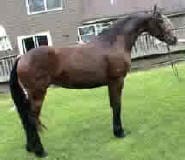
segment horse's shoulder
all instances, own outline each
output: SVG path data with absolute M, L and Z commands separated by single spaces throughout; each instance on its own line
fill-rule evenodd
M 120 53 L 116 54 L 117 53 L 113 54 L 114 53 L 107 55 L 108 66 L 109 74 L 110 76 L 114 77 L 125 76 L 126 74 L 130 69 L 131 64 L 131 60 L 127 57 L 126 53 L 125 55 L 122 53 L 118 54 Z

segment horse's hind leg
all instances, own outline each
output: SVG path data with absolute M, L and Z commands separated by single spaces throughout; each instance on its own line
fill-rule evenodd
M 32 125 L 31 123 L 31 125 L 27 127 L 26 132 L 27 139 L 27 143 L 26 147 L 27 151 L 32 152 L 33 152 L 37 155 L 36 156 L 40 157 L 44 157 L 48 155 L 47 154 L 44 150 L 43 146 L 41 142 L 40 137 L 38 133 L 37 128 L 36 129 L 35 125 Z
M 113 127 L 114 135 L 117 137 L 124 137 L 124 131 L 122 127 L 120 113 L 121 115 L 121 96 L 123 84 L 123 80 L 121 79 L 113 79 L 115 80 L 111 80 L 108 85 L 109 92 L 110 104 L 112 108 L 113 112 Z
M 29 140 L 26 147 L 27 150 L 35 153 L 37 156 L 42 157 L 46 156 L 47 154 L 45 152 L 39 136 L 38 131 L 40 123 L 39 118 L 40 113 L 42 104 L 43 102 L 46 91 L 47 90 L 40 90 L 36 89 L 34 90 L 30 90 L 30 92 L 28 92 L 29 97 L 31 104 L 31 110 L 32 114 L 31 117 L 34 124 L 34 128 L 33 126 L 29 133 L 27 133 L 28 139 Z
M 33 91 L 32 91 L 30 95 L 31 102 L 32 106 L 32 110 L 37 122 L 37 128 L 38 130 L 42 130 L 42 127 L 45 127 L 41 122 L 39 117 L 40 115 L 41 110 L 45 95 L 46 95 L 46 89 L 37 89 Z

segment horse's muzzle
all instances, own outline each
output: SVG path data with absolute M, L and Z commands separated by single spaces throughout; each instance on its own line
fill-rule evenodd
M 176 45 L 177 43 L 177 37 L 173 36 L 175 37 L 171 37 L 167 38 L 167 44 L 170 45 Z

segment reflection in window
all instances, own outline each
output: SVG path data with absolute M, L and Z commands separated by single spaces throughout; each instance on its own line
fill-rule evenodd
M 30 13 L 31 12 L 41 11 L 45 9 L 44 5 L 44 1 L 42 0 L 29 0 Z
M 27 0 L 27 4 L 28 12 L 29 14 L 44 12 L 58 9 L 62 9 L 64 5 L 64 0 Z
M 62 6 L 61 2 L 62 4 L 61 0 L 47 0 L 47 9 L 50 9 L 48 10 L 52 9 L 57 8 Z

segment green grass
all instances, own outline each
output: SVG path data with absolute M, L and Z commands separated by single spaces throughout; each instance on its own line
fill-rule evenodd
M 42 132 L 42 140 L 45 147 L 49 153 L 48 160 L 185 160 L 185 64 L 179 64 L 178 67 L 181 81 L 177 80 L 170 67 L 159 68 L 148 71 L 132 73 L 127 76 L 125 85 L 124 94 L 122 98 L 124 109 L 122 113 L 122 117 L 127 135 L 124 139 L 118 139 L 113 137 L 112 130 L 112 117 L 107 96 L 107 88 L 104 87 L 91 90 L 70 90 L 58 88 L 49 89 L 43 106 L 42 119 L 44 123 L 48 126 L 48 131 Z M 20 120 L 15 112 L 10 111 L 10 107 L 13 105 L 9 95 L 0 95 L 0 160 L 36 160 L 35 156 L 24 151 L 24 133 L 20 124 Z

